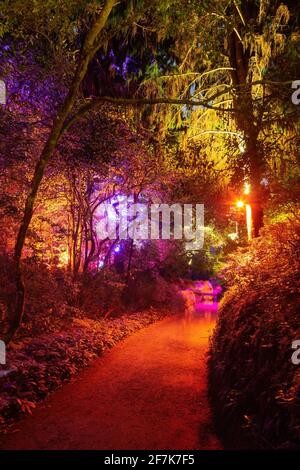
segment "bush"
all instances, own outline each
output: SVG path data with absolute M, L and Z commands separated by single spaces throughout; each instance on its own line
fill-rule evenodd
M 171 310 L 177 311 L 183 309 L 184 305 L 183 301 L 176 286 L 168 282 L 158 274 L 155 272 L 149 270 L 137 273 L 135 277 L 130 280 L 127 287 L 125 289 L 123 295 L 123 301 L 128 307 L 134 310 L 138 310 L 147 308 L 151 306 L 156 307 L 168 305 Z
M 115 280 L 112 272 L 109 280 L 105 278 L 105 273 L 100 272 L 95 275 L 86 274 L 82 280 L 79 301 L 80 307 L 86 312 L 88 316 L 93 316 L 97 318 L 105 316 L 117 316 L 124 311 L 124 306 L 122 303 L 122 296 L 124 284 L 119 281 L 117 277 Z
M 42 332 L 46 329 L 52 331 L 58 328 L 63 318 L 67 307 L 72 304 L 73 299 L 76 288 L 69 275 L 62 270 L 50 271 L 48 267 L 31 259 L 24 260 L 23 270 L 26 289 L 26 293 L 23 323 L 18 333 L 20 335 L 28 334 L 29 330 L 32 334 L 38 334 Z M 7 256 L 1 256 L 0 261 L 0 317 L 4 323 L 6 319 L 6 305 L 14 300 L 13 267 L 11 258 Z
M 260 239 L 254 241 L 247 249 L 243 249 L 232 255 L 224 272 L 229 288 L 221 303 L 219 320 L 211 343 L 209 363 L 209 391 L 218 429 L 228 447 L 293 448 L 300 448 L 300 371 L 291 361 L 292 350 L 291 345 L 293 340 L 300 339 L 299 318 L 300 305 L 298 288 L 299 282 L 299 222 L 295 219 L 264 228 Z
M 26 298 L 23 322 L 16 337 L 34 336 L 47 332 L 54 332 L 63 330 L 71 324 L 73 318 L 81 318 L 86 317 L 98 320 L 103 318 L 118 317 L 129 311 L 139 311 L 153 307 L 163 307 L 167 306 L 176 311 L 183 308 L 183 303 L 178 292 L 177 287 L 164 279 L 156 271 L 148 270 L 136 272 L 127 285 L 122 280 L 122 276 L 112 270 L 95 273 L 87 273 L 74 279 L 71 274 L 61 269 L 51 269 L 33 259 L 26 259 L 23 267 L 26 290 Z M 0 260 L 0 277 L 2 281 L 0 285 L 0 326 L 5 323 L 6 307 L 14 291 L 13 287 L 12 262 L 10 258 L 2 256 Z

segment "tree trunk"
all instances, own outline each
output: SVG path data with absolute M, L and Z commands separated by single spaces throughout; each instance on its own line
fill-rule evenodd
M 3 339 L 7 345 L 12 339 L 22 320 L 25 297 L 25 289 L 22 276 L 21 263 L 22 253 L 27 233 L 32 217 L 35 200 L 47 165 L 55 150 L 64 129 L 64 125 L 72 109 L 79 91 L 80 85 L 86 73 L 90 61 L 100 46 L 99 35 L 105 25 L 111 11 L 115 3 L 115 0 L 106 0 L 103 8 L 98 18 L 87 35 L 79 57 L 79 62 L 70 89 L 60 110 L 53 124 L 53 126 L 45 146 L 37 163 L 31 185 L 30 192 L 26 200 L 23 218 L 18 232 L 14 255 L 15 292 L 14 299 L 8 306 L 9 326 L 8 331 L 3 335 Z
M 126 281 L 127 286 L 130 280 L 131 269 L 133 253 L 134 242 L 133 238 L 130 242 L 130 245 L 129 256 L 127 269 L 126 280 Z
M 263 175 L 263 165 L 264 159 L 263 150 L 261 149 L 258 141 L 259 129 L 256 123 L 253 104 L 251 85 L 251 80 L 248 76 L 250 55 L 249 51 L 245 50 L 235 31 L 232 31 L 228 38 L 228 55 L 232 69 L 231 73 L 232 81 L 235 88 L 233 99 L 234 107 L 237 111 L 235 115 L 236 125 L 243 135 L 245 147 L 244 156 L 245 164 L 248 168 L 251 186 L 251 191 L 250 202 L 252 209 L 253 237 L 259 236 L 259 231 L 263 224 L 263 206 L 261 186 L 261 182 Z

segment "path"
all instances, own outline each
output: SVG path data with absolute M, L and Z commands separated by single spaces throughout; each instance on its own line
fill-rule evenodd
M 221 446 L 212 429 L 211 417 L 206 395 L 206 367 L 205 363 L 209 337 L 214 323 L 208 316 L 198 316 L 188 322 L 181 318 L 168 319 L 152 325 L 128 338 L 83 371 L 77 378 L 54 393 L 28 417 L 19 422 L 16 427 L 19 431 L 7 436 L 0 446 L 3 449 L 86 449 L 125 450 L 140 449 L 152 450 L 163 449 L 220 449 Z

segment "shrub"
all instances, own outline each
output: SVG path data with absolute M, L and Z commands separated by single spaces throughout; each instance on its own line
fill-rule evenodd
M 211 343 L 209 363 L 209 391 L 218 429 L 229 447 L 296 448 L 300 448 L 300 370 L 290 362 L 292 353 L 291 347 L 292 341 L 300 338 L 299 319 L 299 253 L 297 249 L 299 226 L 297 220 L 283 222 L 265 228 L 260 239 L 256 240 L 247 248 L 243 249 L 232 255 L 224 272 L 229 288 L 221 302 L 219 320 Z
M 135 277 L 130 280 L 126 288 L 124 289 L 123 298 L 125 305 L 134 310 L 144 309 L 153 306 L 160 307 L 158 306 L 168 305 L 174 312 L 183 308 L 184 304 L 179 293 L 178 289 L 175 285 L 168 282 L 157 273 L 154 271 L 147 270 L 142 272 L 137 273 Z

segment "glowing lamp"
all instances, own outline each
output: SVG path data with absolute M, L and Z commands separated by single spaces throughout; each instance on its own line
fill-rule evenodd
M 249 195 L 250 194 L 250 190 L 251 188 L 249 183 L 247 181 L 244 185 L 244 193 L 245 195 Z
M 238 239 L 238 234 L 235 232 L 231 233 L 229 233 L 228 236 L 232 241 L 233 239 L 233 241 Z
M 244 202 L 240 200 L 236 202 L 236 206 L 239 208 L 242 208 L 244 206 Z
M 117 253 L 120 252 L 120 246 L 116 246 L 114 250 L 116 254 Z

